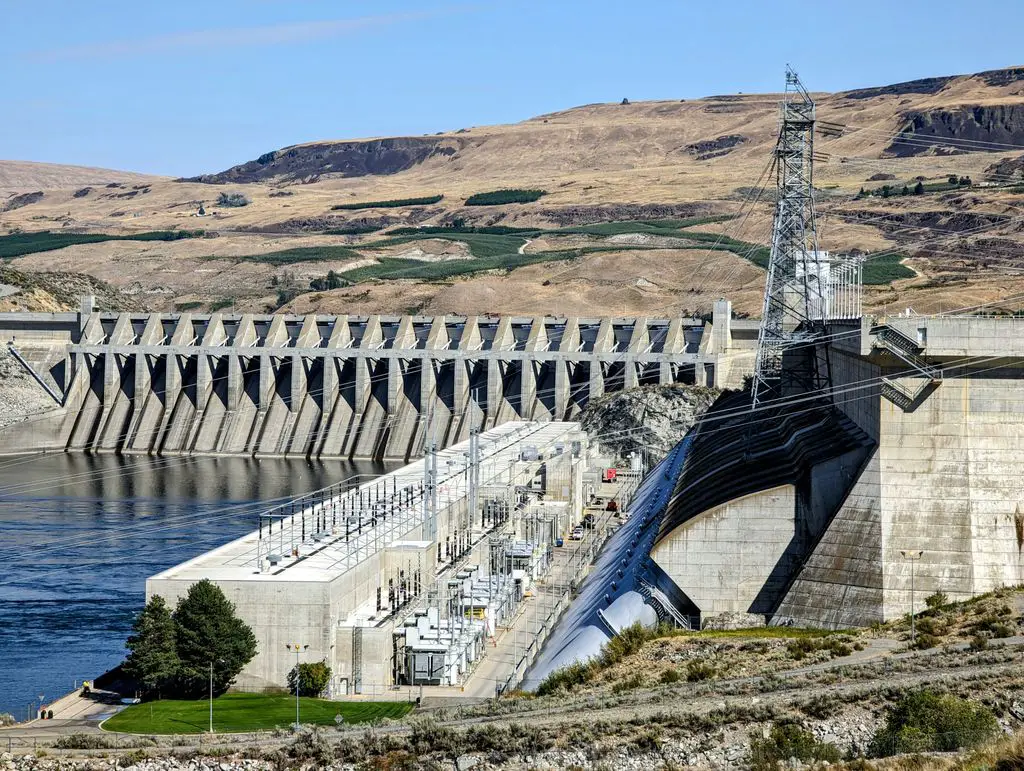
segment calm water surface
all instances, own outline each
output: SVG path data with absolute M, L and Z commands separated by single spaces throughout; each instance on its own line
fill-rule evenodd
M 77 682 L 100 675 L 121 661 L 134 614 L 143 606 L 145 578 L 256 528 L 256 515 L 270 500 L 298 495 L 359 474 L 377 475 L 384 470 L 379 464 L 338 461 L 314 462 L 303 460 L 228 458 L 164 458 L 66 455 L 0 458 L 0 711 L 24 718 L 31 702 L 48 701 L 71 690 Z

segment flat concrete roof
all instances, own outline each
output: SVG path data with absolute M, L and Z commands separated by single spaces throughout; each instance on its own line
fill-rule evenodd
M 423 524 L 423 497 L 415 493 L 410 504 L 399 504 L 386 518 L 378 517 L 374 526 L 370 524 L 370 492 L 376 490 L 418 490 L 424 479 L 424 461 L 420 460 L 297 512 L 289 523 L 279 519 L 270 535 L 266 526 L 244 536 L 152 576 L 151 581 L 170 580 L 197 581 L 205 578 L 215 581 L 310 582 L 331 582 L 375 554 L 392 545 L 408 546 L 411 533 Z M 564 440 L 567 434 L 580 428 L 577 422 L 510 422 L 480 434 L 481 488 L 494 484 L 500 474 L 508 471 L 511 460 L 518 459 L 525 447 L 536 447 L 541 453 Z M 437 453 L 438 478 L 437 501 L 438 513 L 467 496 L 466 469 L 469 445 L 468 440 Z M 322 507 L 335 513 L 362 511 L 363 526 L 360 534 L 351 533 L 347 540 L 344 525 L 314 541 L 315 512 Z M 284 558 L 267 572 L 260 572 L 261 562 L 272 553 Z M 307 540 L 300 542 L 301 519 L 305 515 Z M 290 556 L 293 543 L 299 546 L 299 559 Z M 364 494 L 367 504 L 360 507 L 360 496 Z

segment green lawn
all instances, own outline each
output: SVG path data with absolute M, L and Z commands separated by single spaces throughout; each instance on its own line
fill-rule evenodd
M 205 700 L 161 700 L 128 707 L 103 723 L 104 730 L 114 732 L 153 734 L 182 734 L 206 732 L 209 728 L 209 702 Z M 245 732 L 290 726 L 295 721 L 295 698 L 289 695 L 227 694 L 214 700 L 214 729 L 218 732 Z M 404 717 L 413 706 L 405 702 L 337 702 L 303 697 L 300 702 L 302 724 L 335 725 L 335 716 L 342 713 L 346 724 L 365 723 L 384 718 L 398 719 Z

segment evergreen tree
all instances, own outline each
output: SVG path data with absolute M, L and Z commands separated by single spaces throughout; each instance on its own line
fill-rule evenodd
M 924 192 L 924 186 L 922 181 L 918 181 L 913 189 L 913 195 L 922 195 Z
M 179 603 L 173 615 L 177 636 L 177 649 L 181 664 L 179 682 L 182 693 L 186 695 L 202 695 L 207 687 L 211 662 L 213 666 L 213 686 L 216 693 L 223 693 L 246 664 L 257 654 L 257 642 L 251 629 L 235 615 L 235 607 L 217 586 L 205 579 L 191 585 L 187 595 Z
M 159 692 L 171 684 L 179 669 L 180 663 L 176 650 L 176 629 L 171 613 L 162 597 L 155 595 L 146 605 L 133 622 L 133 632 L 126 644 L 129 654 L 123 666 L 125 673 L 134 679 L 148 692 Z

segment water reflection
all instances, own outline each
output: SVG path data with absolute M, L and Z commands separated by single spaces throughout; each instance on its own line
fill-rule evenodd
M 145 578 L 255 528 L 255 515 L 272 501 L 302 494 L 357 475 L 376 476 L 384 470 L 382 465 L 366 462 L 236 458 L 154 458 L 138 456 L 51 455 L 0 459 L 0 711 L 24 717 L 29 702 L 42 693 L 47 700 L 70 690 L 75 682 L 99 674 L 120 661 L 133 614 L 143 605 Z

